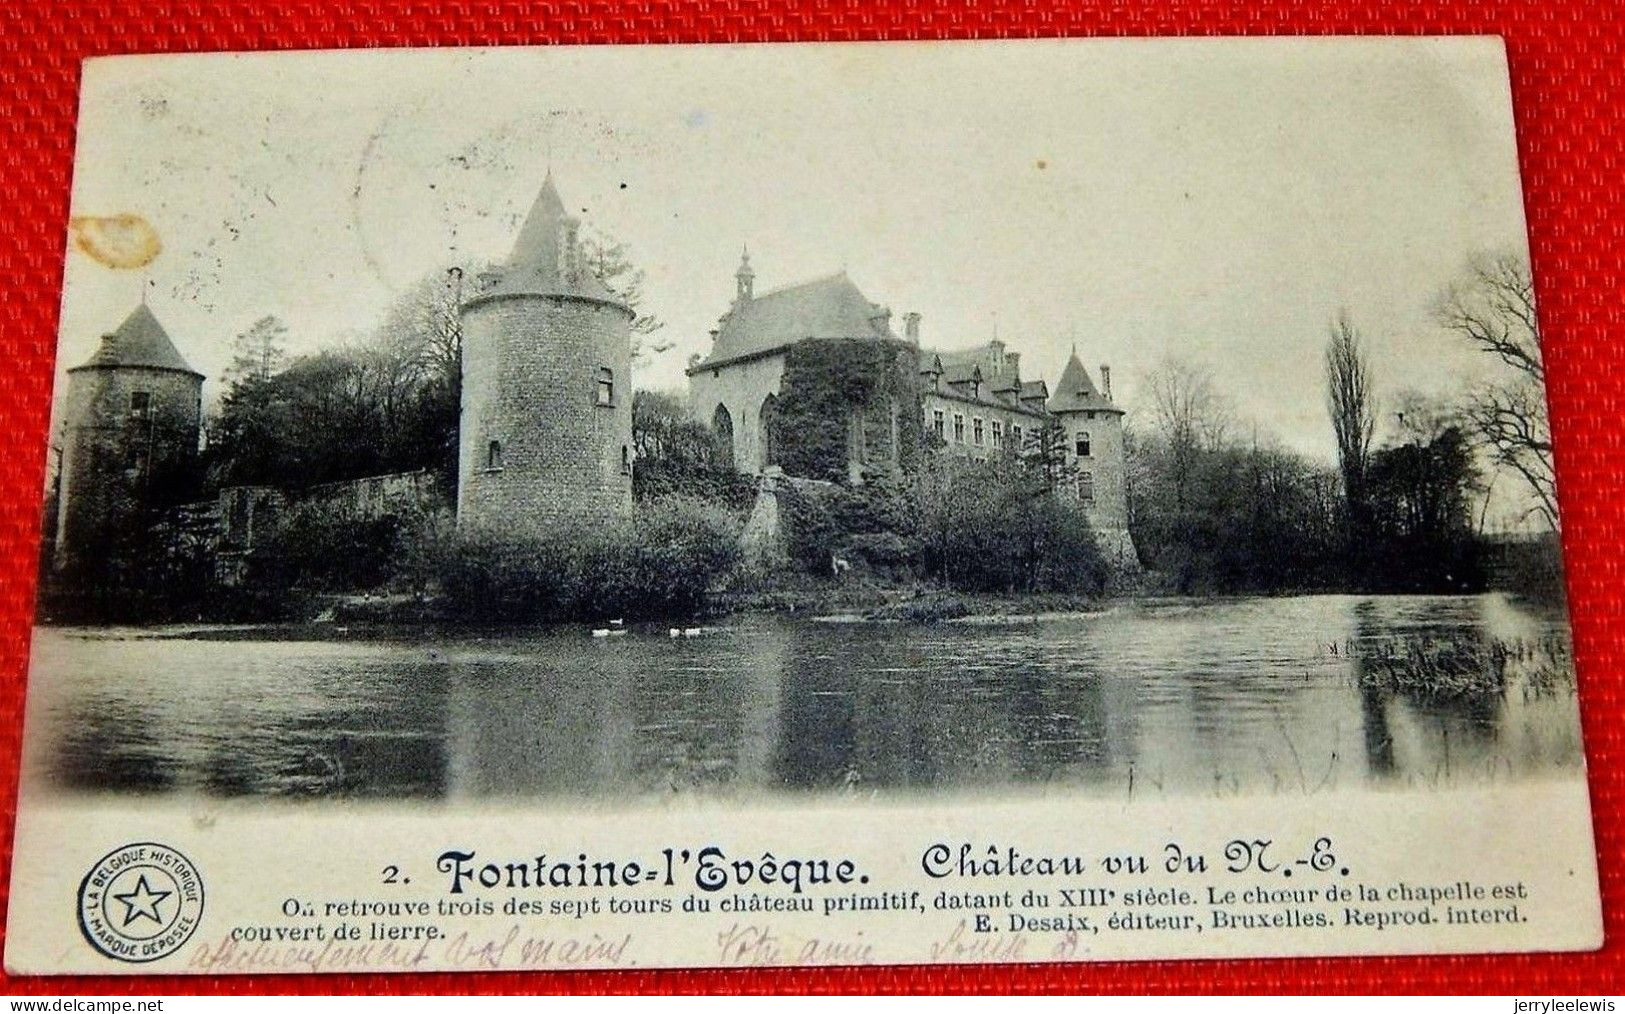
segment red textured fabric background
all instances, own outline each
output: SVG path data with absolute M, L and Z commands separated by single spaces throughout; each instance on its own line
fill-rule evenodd
M 1448 1 L 1428 6 L 1381 0 L 1126 3 L 1122 0 L 920 3 L 913 0 L 819 0 L 793 3 L 560 0 L 365 0 L 343 3 L 168 2 L 8 3 L 0 12 L 0 495 L 0 861 L 9 870 L 46 437 L 82 57 L 118 53 L 462 45 L 1248 34 L 1500 34 L 1507 39 L 1557 446 L 1565 543 L 1608 944 L 1597 954 L 794 970 L 375 976 L 140 977 L 5 979 L 0 991 L 49 993 L 492 992 L 844 991 L 1391 992 L 1597 993 L 1625 990 L 1625 731 L 1625 688 L 1617 674 L 1625 656 L 1625 587 L 1620 582 L 1625 519 L 1619 480 L 1625 417 L 1625 345 L 1621 256 L 1625 241 L 1621 115 L 1625 113 L 1625 15 L 1610 4 Z

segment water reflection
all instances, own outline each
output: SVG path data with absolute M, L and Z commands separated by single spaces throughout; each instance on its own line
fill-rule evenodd
M 67 789 L 127 792 L 195 791 L 226 796 L 601 797 L 830 792 L 877 794 L 1058 785 L 1098 793 L 1308 792 L 1363 782 L 1434 785 L 1580 770 L 1581 753 L 1566 630 L 1560 615 L 1538 615 L 1491 596 L 1473 598 L 1308 598 L 1124 605 L 1106 614 L 1009 625 L 878 626 L 746 618 L 699 639 L 668 639 L 661 630 L 596 641 L 575 630 L 433 639 L 287 640 L 155 637 L 153 631 L 36 632 L 30 773 Z

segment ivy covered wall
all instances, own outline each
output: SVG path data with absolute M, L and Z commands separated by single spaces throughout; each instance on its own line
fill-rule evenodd
M 854 462 L 863 474 L 878 475 L 912 470 L 921 450 L 921 401 L 917 348 L 903 343 L 852 339 L 818 339 L 799 342 L 787 352 L 777 405 L 777 458 L 787 475 L 846 482 L 852 475 Z

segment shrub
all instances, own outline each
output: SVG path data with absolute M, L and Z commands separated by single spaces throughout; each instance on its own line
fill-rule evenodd
M 738 524 L 726 508 L 689 498 L 670 498 L 637 506 L 631 517 L 603 522 L 563 525 L 533 538 L 512 538 L 488 533 L 465 535 L 453 539 L 441 562 L 440 579 L 450 610 L 464 618 L 503 621 L 559 621 L 687 617 L 702 612 L 711 591 L 739 563 Z
M 919 477 L 920 528 L 919 557 L 922 571 L 959 590 L 978 592 L 1041 592 L 1050 591 L 1100 593 L 1110 573 L 1082 507 L 1076 501 L 1052 490 L 1023 462 L 997 461 L 979 464 L 953 463 Z
M 917 510 L 908 489 L 882 480 L 856 487 L 833 484 L 786 483 L 780 487 L 779 505 L 787 520 L 787 552 L 794 563 L 811 573 L 828 574 L 833 556 L 860 557 L 874 569 L 911 569 L 918 553 Z

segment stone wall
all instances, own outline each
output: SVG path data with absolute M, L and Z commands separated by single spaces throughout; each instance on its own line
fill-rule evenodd
M 410 472 L 391 473 L 317 485 L 305 491 L 299 499 L 321 501 L 352 516 L 374 518 L 390 514 L 441 509 L 448 502 L 433 471 L 424 469 Z
M 558 521 L 628 513 L 632 504 L 632 396 L 628 310 L 615 304 L 576 297 L 509 293 L 478 297 L 465 305 L 457 512 L 459 526 L 511 533 L 539 530 Z M 613 392 L 607 405 L 599 403 L 600 370 L 608 370 Z
M 294 493 L 263 486 L 236 486 L 224 488 L 212 499 L 179 505 L 166 511 L 150 533 L 166 571 L 204 574 L 223 585 L 235 587 L 246 581 L 249 555 L 263 547 L 294 508 L 313 505 L 351 522 L 364 522 L 391 515 L 401 516 L 449 511 L 449 497 L 431 470 L 405 471 L 319 485 Z

